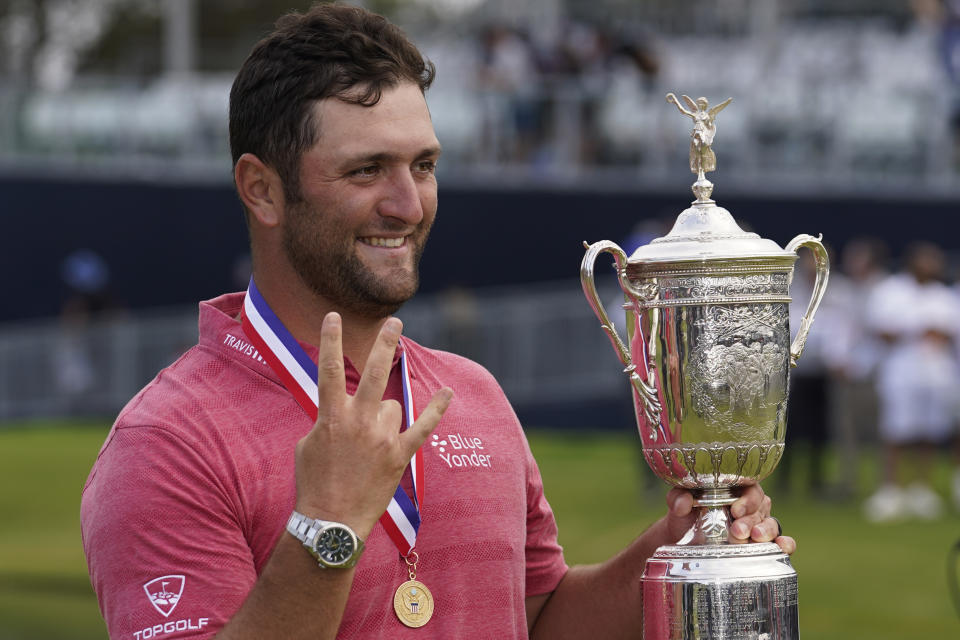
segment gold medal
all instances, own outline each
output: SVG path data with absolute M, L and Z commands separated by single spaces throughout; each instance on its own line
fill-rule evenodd
M 394 596 L 394 609 L 400 621 L 405 625 L 412 628 L 417 628 L 423 626 L 431 619 L 434 609 L 433 596 L 424 584 L 416 580 L 408 580 L 399 586 Z
M 412 548 L 407 556 L 401 556 L 405 561 L 407 565 L 409 580 L 400 585 L 394 595 L 394 608 L 397 616 L 402 623 L 408 627 L 415 628 L 422 627 L 431 619 L 434 609 L 434 601 L 431 593 L 424 584 L 416 579 L 416 568 L 420 557 Z

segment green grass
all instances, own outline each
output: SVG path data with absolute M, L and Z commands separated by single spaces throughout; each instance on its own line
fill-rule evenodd
M 81 640 L 106 638 L 106 633 L 88 577 L 80 540 L 79 505 L 83 484 L 106 434 L 108 425 L 83 423 L 45 423 L 0 428 L 0 585 L 0 640 Z
M 949 549 L 960 539 L 960 517 L 954 512 L 935 522 L 907 522 L 874 526 L 863 519 L 860 504 L 876 474 L 871 464 L 864 464 L 859 500 L 847 502 L 827 501 L 804 490 L 803 464 L 793 464 L 797 477 L 791 479 L 794 491 L 778 497 L 776 473 L 763 484 L 774 499 L 773 509 L 788 533 L 798 540 L 798 550 L 791 559 L 799 575 L 800 599 L 799 604 L 800 626 L 804 640 L 943 638 L 960 638 L 960 622 L 951 602 L 946 579 Z M 641 467 L 634 435 L 575 436 L 543 432 L 530 434 L 531 445 L 541 469 L 548 497 L 555 511 L 568 563 L 585 563 L 601 561 L 626 544 L 664 512 L 664 488 L 640 488 L 649 472 Z M 937 488 L 947 496 L 947 458 L 937 468 Z
M 947 552 L 960 536 L 960 517 L 953 513 L 934 523 L 907 523 L 876 526 L 863 521 L 858 503 L 824 502 L 799 489 L 788 495 L 777 495 L 776 474 L 765 484 L 774 498 L 774 511 L 800 545 L 793 559 L 800 578 L 800 621 L 804 640 L 863 638 L 886 639 L 960 637 L 960 623 L 950 601 L 946 580 Z M 107 430 L 104 424 L 60 423 L 0 426 L 0 592 L 0 640 L 87 640 L 107 637 L 87 577 L 79 536 L 79 499 L 82 486 Z M 580 436 L 537 431 L 529 436 L 560 526 L 560 537 L 570 564 L 602 561 L 624 546 L 664 512 L 662 486 L 642 487 L 649 473 L 642 469 L 633 434 Z M 939 462 L 937 487 L 946 492 L 946 461 Z M 864 464 L 861 499 L 873 474 L 872 466 Z M 795 464 L 794 487 L 803 487 L 802 464 Z

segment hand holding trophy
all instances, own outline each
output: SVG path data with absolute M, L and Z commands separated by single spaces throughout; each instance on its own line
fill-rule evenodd
M 787 555 L 774 543 L 735 543 L 728 534 L 735 488 L 763 480 L 773 471 L 783 453 L 790 368 L 796 365 L 829 277 L 828 254 L 817 237 L 798 235 L 783 250 L 774 242 L 741 230 L 729 212 L 710 199 L 713 187 L 704 174 L 717 168 L 712 146 L 716 129 L 715 116 L 730 100 L 709 109 L 708 100 L 683 98 L 690 110 L 683 108 L 671 92 L 666 98 L 693 119 L 690 162 L 697 179 L 692 188 L 697 198 L 678 218 L 671 232 L 636 250 L 630 258 L 611 240 L 589 244 L 580 269 L 584 292 L 630 378 L 645 460 L 666 483 L 692 491 L 698 513 L 697 522 L 677 544 L 660 547 L 647 562 L 642 578 L 645 640 L 729 639 L 792 640 L 798 639 L 797 576 Z M 818 271 L 813 294 L 795 340 L 790 343 L 789 288 L 798 251 L 802 246 L 813 250 Z M 604 252 L 612 254 L 625 299 L 627 342 L 623 341 L 610 321 L 595 288 L 594 262 Z

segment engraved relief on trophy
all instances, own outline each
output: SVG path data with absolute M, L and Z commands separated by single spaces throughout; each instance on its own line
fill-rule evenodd
M 788 372 L 789 335 L 787 331 L 787 310 L 784 304 L 759 304 L 761 305 L 708 306 L 703 308 L 702 316 L 695 322 L 702 331 L 693 358 L 690 380 L 693 408 L 704 420 L 714 439 L 721 442 L 783 440 L 783 425 L 778 422 L 786 416 L 779 406 L 786 403 Z
M 676 276 L 659 278 L 660 300 L 667 304 L 672 300 L 689 304 L 717 301 L 728 302 L 733 299 L 744 298 L 756 299 L 757 302 L 762 302 L 773 296 L 778 298 L 788 295 L 789 277 L 787 273 L 778 272 L 740 276 Z

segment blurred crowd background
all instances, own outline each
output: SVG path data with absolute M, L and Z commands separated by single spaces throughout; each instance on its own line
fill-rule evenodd
M 691 199 L 687 158 L 690 123 L 664 100 L 669 91 L 734 102 L 717 117 L 715 198 L 749 228 L 784 245 L 796 233 L 822 233 L 833 251 L 833 276 L 804 357 L 794 374 L 788 452 L 805 447 L 813 490 L 831 498 L 855 497 L 858 456 L 880 452 L 885 462 L 875 484 L 887 496 L 866 501 L 871 518 L 938 517 L 952 496 L 930 494 L 923 471 L 937 453 L 951 448 L 960 420 L 958 357 L 960 254 L 960 0 L 369 0 L 361 3 L 402 25 L 439 69 L 428 100 L 444 153 L 439 169 L 441 212 L 423 267 L 423 293 L 399 313 L 414 339 L 476 358 L 497 375 L 527 425 L 561 427 L 631 428 L 628 385 L 576 281 L 583 240 L 613 239 L 629 251 L 669 230 L 669 224 Z M 284 0 L 8 0 L 0 4 L 0 201 L 4 218 L 0 257 L 7 296 L 0 308 L 0 420 L 56 416 L 111 416 L 157 371 L 195 341 L 195 301 L 244 287 L 250 269 L 240 209 L 232 190 L 227 133 L 228 94 L 233 75 L 252 45 L 284 10 L 309 3 Z M 878 427 L 899 409 L 880 402 L 907 382 L 943 405 L 930 432 L 891 435 Z M 920 372 L 887 371 L 892 357 L 908 343 L 918 348 L 907 360 Z M 801 261 L 794 285 L 797 314 L 805 310 L 806 263 Z M 875 293 L 890 274 L 902 285 L 895 298 Z M 826 449 L 837 451 L 845 462 L 820 468 Z M 614 300 L 618 291 L 612 276 L 603 295 Z M 917 277 L 917 256 L 928 256 L 925 274 Z
M 839 187 L 876 182 L 948 187 L 957 170 L 957 84 L 960 80 L 960 8 L 954 0 L 560 0 L 370 0 L 363 3 L 402 24 L 441 70 L 430 96 L 447 173 L 525 180 L 534 177 L 563 181 L 587 175 L 605 182 L 651 183 L 673 174 L 669 160 L 683 157 L 685 132 L 663 103 L 666 91 L 691 92 L 719 101 L 733 95 L 736 106 L 723 114 L 721 163 L 739 183 L 786 181 Z M 0 9 L 0 65 L 5 73 L 0 93 L 0 161 L 15 168 L 55 165 L 136 173 L 222 177 L 229 170 L 225 121 L 229 84 L 249 48 L 278 15 L 297 2 L 268 0 L 7 0 Z

